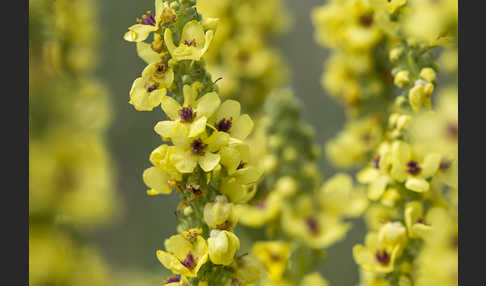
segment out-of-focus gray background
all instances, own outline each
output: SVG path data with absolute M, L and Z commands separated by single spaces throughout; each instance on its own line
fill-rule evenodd
M 148 158 L 151 151 L 161 144 L 160 137 L 154 133 L 153 126 L 163 117 L 159 108 L 151 112 L 136 112 L 128 102 L 128 93 L 134 79 L 139 76 L 145 64 L 137 57 L 135 45 L 122 40 L 122 36 L 138 17 L 148 9 L 153 9 L 154 0 L 105 0 L 99 2 L 101 6 L 100 16 L 102 39 L 102 54 L 99 73 L 112 92 L 113 122 L 108 134 L 109 145 L 118 177 L 118 193 L 123 203 L 118 220 L 93 234 L 93 241 L 99 245 L 104 255 L 115 268 L 132 269 L 160 273 L 162 278 L 162 267 L 155 257 L 155 250 L 163 247 L 164 239 L 175 233 L 176 221 L 174 211 L 178 203 L 177 194 L 169 196 L 148 197 L 145 193 L 146 189 L 142 181 L 142 171 L 150 165 Z M 343 110 L 338 104 L 325 94 L 320 85 L 323 63 L 329 53 L 316 43 L 313 37 L 314 30 L 310 18 L 311 8 L 324 4 L 324 0 L 286 0 L 289 10 L 293 16 L 293 25 L 288 33 L 277 41 L 277 46 L 283 53 L 292 71 L 292 75 L 289 83 L 303 103 L 305 119 L 316 128 L 316 138 L 321 145 L 336 134 L 342 128 L 344 117 Z M 327 259 L 319 268 L 331 284 L 335 286 L 355 285 L 358 280 L 358 269 L 352 258 L 352 246 L 363 240 L 365 228 L 362 222 L 358 220 L 353 229 L 344 240 L 329 249 Z M 326 178 L 335 172 L 323 157 L 320 165 Z

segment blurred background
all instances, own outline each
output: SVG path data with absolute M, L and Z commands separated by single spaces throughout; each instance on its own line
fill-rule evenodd
M 174 212 L 178 202 L 177 195 L 148 197 L 145 193 L 146 188 L 142 181 L 142 171 L 150 165 L 148 158 L 151 151 L 160 144 L 160 137 L 155 134 L 153 127 L 163 116 L 159 107 L 150 112 L 138 113 L 128 102 L 128 94 L 133 80 L 138 77 L 145 65 L 137 56 L 134 44 L 121 39 L 128 26 L 132 25 L 137 17 L 153 7 L 153 0 L 106 0 L 98 2 L 100 6 L 99 20 L 101 28 L 101 53 L 98 74 L 110 91 L 112 110 L 112 122 L 107 134 L 108 148 L 112 158 L 118 185 L 117 194 L 122 206 L 114 221 L 91 234 L 90 241 L 99 247 L 103 255 L 114 269 L 130 269 L 134 271 L 151 272 L 163 279 L 163 268 L 155 257 L 155 250 L 163 247 L 163 240 L 175 232 L 176 224 Z M 321 146 L 341 129 L 344 122 L 344 113 L 342 108 L 324 92 L 320 85 L 323 63 L 329 53 L 316 43 L 313 36 L 314 31 L 309 14 L 313 7 L 324 4 L 324 0 L 286 0 L 287 6 L 293 18 L 293 22 L 288 32 L 278 39 L 275 45 L 283 54 L 291 71 L 289 84 L 303 104 L 304 117 L 316 130 L 316 139 Z M 358 268 L 352 258 L 352 246 L 356 243 L 361 242 L 365 233 L 364 225 L 361 220 L 356 220 L 354 227 L 345 239 L 331 247 L 327 253 L 327 258 L 320 268 L 325 277 L 334 285 L 355 285 L 358 281 Z M 334 170 L 322 156 L 320 166 L 325 178 L 334 174 Z

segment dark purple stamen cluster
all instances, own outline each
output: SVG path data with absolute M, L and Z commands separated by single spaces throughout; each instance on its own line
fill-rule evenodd
M 452 163 L 450 160 L 445 159 L 440 162 L 439 168 L 441 171 L 445 171 L 451 167 Z
M 184 42 L 185 45 L 189 47 L 192 46 L 196 47 L 196 43 L 195 39 L 192 39 L 189 43 L 186 39 Z
M 245 167 L 246 163 L 242 161 L 241 160 L 237 168 L 238 170 L 241 169 Z
M 423 218 L 419 218 L 416 222 L 424 225 L 428 225 Z
M 376 260 L 381 264 L 384 265 L 388 264 L 390 261 L 390 257 L 388 253 L 384 250 L 383 251 L 377 250 L 375 256 Z
M 373 23 L 373 14 L 364 14 L 366 15 L 362 15 L 359 19 L 360 24 L 365 27 L 370 27 Z
M 224 118 L 218 122 L 217 127 L 218 131 L 227 132 L 231 129 L 232 125 L 232 118 L 228 119 L 224 119 Z
M 306 223 L 309 230 L 312 234 L 317 234 L 319 231 L 319 227 L 318 222 L 315 218 L 311 217 L 310 217 L 306 219 Z
M 154 17 L 152 16 L 154 15 L 149 14 L 142 16 L 142 21 L 141 23 L 145 25 L 150 25 L 154 26 L 156 25 L 156 21 Z
M 457 139 L 458 137 L 458 125 L 455 123 L 449 123 L 447 126 L 447 134 L 451 137 Z
M 262 200 L 261 200 L 257 202 L 256 201 L 256 206 L 260 209 L 264 209 L 266 206 L 266 200 L 264 199 Z
M 181 264 L 185 266 L 187 268 L 191 269 L 195 267 L 195 259 L 194 257 L 190 252 L 182 262 L 181 260 Z
M 149 93 L 153 91 L 158 88 L 158 83 L 154 83 L 154 84 L 148 87 L 147 90 Z
M 178 112 L 181 119 L 181 122 L 191 122 L 195 119 L 196 115 L 196 111 L 195 113 L 190 105 L 187 107 L 182 107 Z
M 204 155 L 204 150 L 207 146 L 207 144 L 205 144 L 199 139 L 195 139 L 191 144 L 193 154 L 198 155 Z
M 165 284 L 167 284 L 175 282 L 180 282 L 180 277 L 179 275 L 176 275 L 172 276 L 168 277 L 168 278 L 165 282 Z
M 374 158 L 373 162 L 373 166 L 375 169 L 379 169 L 379 165 L 381 158 L 382 157 L 378 156 Z
M 415 161 L 411 161 L 407 163 L 407 172 L 412 175 L 418 175 L 416 174 L 420 173 L 421 169 L 418 164 L 419 163 Z

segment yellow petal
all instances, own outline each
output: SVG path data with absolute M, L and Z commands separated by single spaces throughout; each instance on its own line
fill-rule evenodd
M 150 195 L 167 194 L 171 194 L 171 188 L 168 184 L 168 179 L 169 179 L 168 175 L 164 173 L 154 166 L 145 170 L 143 174 L 143 180 L 146 185 L 151 189 L 146 192 Z
M 205 172 L 209 172 L 211 171 L 219 164 L 220 160 L 220 155 L 218 154 L 213 153 L 209 152 L 206 152 L 203 156 L 199 156 L 198 162 L 201 167 Z
M 186 23 L 184 27 L 182 32 L 181 41 L 179 45 L 183 45 L 185 41 L 190 42 L 193 40 L 195 40 L 197 46 L 196 47 L 200 49 L 202 48 L 198 45 L 203 45 L 205 40 L 203 27 L 200 23 L 195 20 L 189 21 L 191 22 Z
M 142 59 L 148 64 L 160 61 L 161 59 L 161 54 L 160 54 L 156 52 L 152 49 L 150 44 L 143 42 L 137 42 L 136 47 L 137 45 L 137 53 L 141 59 Z
M 212 116 L 215 111 L 216 111 L 220 104 L 220 99 L 217 93 L 215 92 L 211 92 L 206 94 L 199 99 L 197 103 L 196 112 L 197 112 L 197 116 L 200 117 L 204 116 L 208 118 Z
M 174 120 L 179 119 L 179 115 L 178 111 L 182 108 L 176 100 L 169 96 L 164 96 L 161 100 L 161 106 L 163 110 L 169 119 Z
M 216 122 L 218 122 L 222 120 L 223 119 L 230 119 L 230 118 L 234 120 L 240 116 L 240 113 L 241 107 L 239 102 L 234 100 L 226 100 L 226 101 L 222 103 L 216 115 Z
M 231 136 L 238 139 L 243 140 L 250 134 L 253 129 L 254 124 L 252 120 L 249 115 L 245 114 L 244 114 L 232 122 L 232 126 L 230 130 L 230 132 Z
M 417 192 L 424 192 L 429 190 L 429 184 L 426 180 L 418 178 L 410 178 L 406 181 L 405 185 L 407 189 Z
M 437 171 L 439 168 L 442 157 L 440 154 L 430 154 L 425 157 L 425 158 L 422 165 L 422 171 L 420 175 L 426 178 L 433 176 Z
M 195 137 L 199 135 L 203 132 L 205 131 L 206 125 L 207 120 L 206 117 L 202 117 L 200 118 L 191 124 L 190 130 L 189 133 L 189 137 L 191 138 Z
M 179 122 L 171 121 L 160 121 L 155 125 L 154 130 L 154 131 L 162 137 L 165 138 L 170 138 L 173 136 L 173 132 L 175 127 L 178 123 Z

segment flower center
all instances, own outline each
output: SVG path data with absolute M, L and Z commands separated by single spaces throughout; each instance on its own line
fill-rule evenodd
M 190 105 L 186 107 L 182 107 L 178 112 L 181 119 L 181 122 L 192 122 L 196 116 L 196 111 L 195 113 Z
M 157 64 L 156 72 L 156 76 L 159 78 L 163 77 L 164 73 L 167 71 L 167 64 L 163 62 L 161 62 Z
M 158 88 L 158 83 L 154 83 L 154 84 L 149 86 L 147 89 L 147 90 L 149 93 L 153 91 Z
M 439 168 L 441 171 L 445 171 L 451 167 L 452 163 L 450 160 L 444 159 L 440 162 Z
M 411 161 L 407 163 L 407 172 L 411 174 L 412 175 L 416 175 L 420 173 L 421 169 L 418 164 L 419 163 L 415 161 Z
M 217 127 L 218 131 L 227 132 L 231 129 L 232 125 L 232 118 L 228 119 L 222 118 L 217 125 Z
M 315 218 L 311 217 L 310 217 L 306 219 L 306 223 L 308 228 L 311 233 L 315 235 L 316 234 L 319 232 L 319 227 L 318 222 Z
M 454 138 L 452 139 L 457 139 L 458 137 L 458 127 L 456 123 L 449 123 L 446 128 L 447 128 L 446 130 L 449 137 Z
M 370 27 L 373 23 L 373 15 L 372 13 L 368 13 L 363 15 L 359 18 L 359 23 L 364 27 Z
M 195 39 L 192 39 L 189 43 L 186 39 L 184 42 L 185 45 L 189 47 L 193 46 L 196 47 L 196 43 Z
M 204 150 L 208 145 L 203 143 L 202 140 L 198 139 L 195 139 L 191 144 L 193 154 L 198 155 L 204 155 Z
M 378 156 L 373 160 L 373 166 L 375 169 L 379 169 L 379 165 L 381 158 L 382 157 Z
M 150 10 L 144 15 L 142 15 L 142 19 L 141 20 L 137 18 L 137 23 L 154 26 L 156 25 L 156 21 L 153 15 L 152 15 Z
M 377 250 L 375 256 L 376 259 L 380 264 L 385 265 L 389 263 L 390 261 L 390 257 L 388 253 L 384 250 L 380 251 L 381 250 Z
M 242 161 L 241 160 L 238 166 L 237 165 L 237 170 L 241 169 L 245 167 L 246 163 Z
M 190 253 L 188 253 L 186 257 L 182 262 L 181 260 L 181 264 L 185 266 L 186 268 L 190 269 L 194 268 L 196 264 L 194 256 Z
M 167 284 L 175 282 L 180 282 L 180 277 L 179 275 L 176 275 L 172 276 L 168 277 L 168 278 L 165 282 L 165 284 Z
M 416 222 L 417 223 L 425 225 L 429 225 L 428 222 L 427 224 L 423 218 L 419 218 Z

